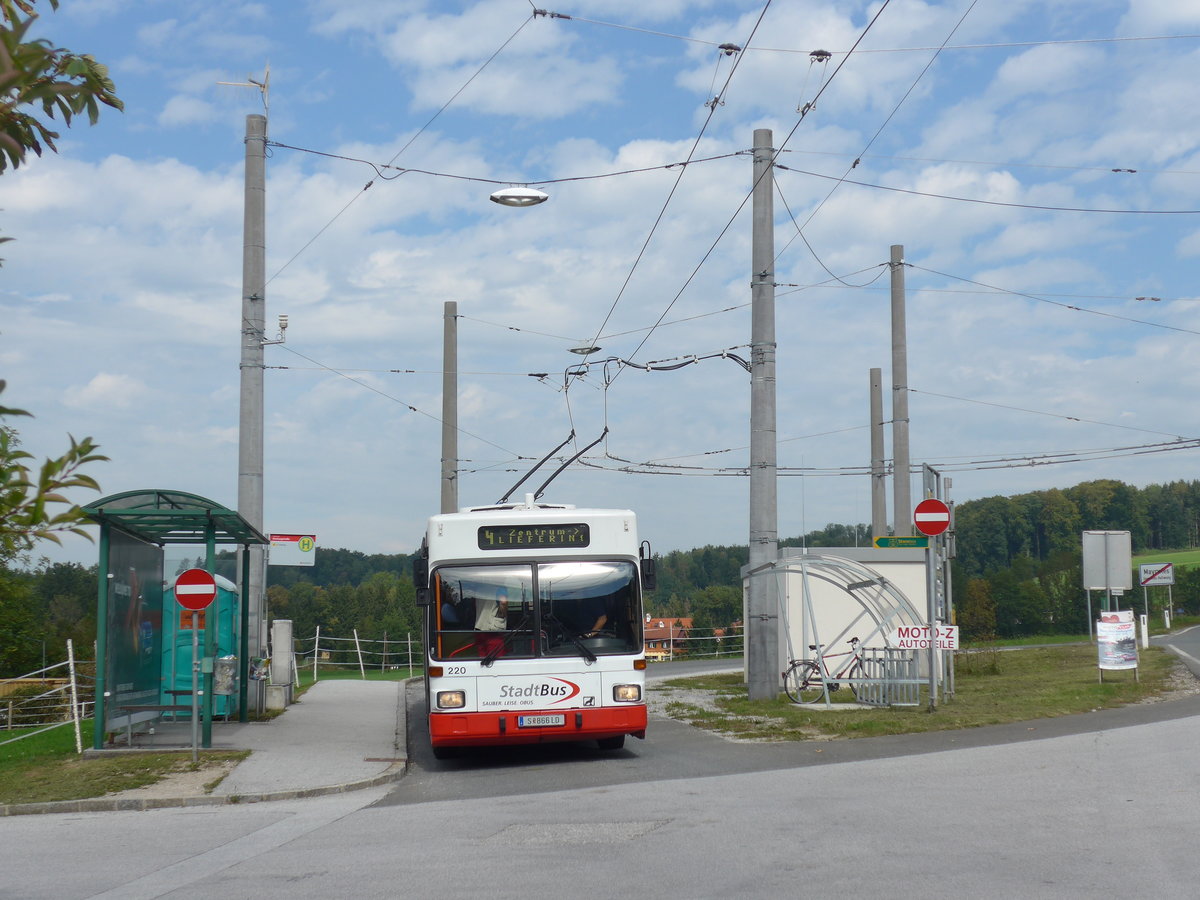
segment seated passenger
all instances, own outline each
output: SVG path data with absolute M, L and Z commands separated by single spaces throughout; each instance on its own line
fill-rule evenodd
M 476 648 L 481 656 L 486 656 L 503 643 L 503 635 L 496 632 L 504 632 L 507 627 L 508 595 L 506 587 L 499 587 L 494 599 L 488 600 L 481 599 L 477 601 L 475 628 L 478 633 L 475 639 Z

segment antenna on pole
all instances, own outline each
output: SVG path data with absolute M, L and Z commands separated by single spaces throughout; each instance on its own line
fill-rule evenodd
M 230 82 L 218 81 L 217 84 L 226 86 L 255 87 L 259 90 L 263 104 L 265 114 L 269 116 L 269 99 L 270 67 L 268 62 L 265 67 L 265 71 L 262 81 L 258 80 L 248 74 L 246 82 Z

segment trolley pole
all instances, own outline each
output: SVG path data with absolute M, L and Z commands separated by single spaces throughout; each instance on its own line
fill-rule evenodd
M 776 392 L 776 351 L 774 305 L 773 162 L 772 130 L 754 130 L 752 214 L 752 285 L 750 491 L 749 567 L 751 572 L 748 590 L 747 653 L 748 695 L 751 700 L 777 698 L 781 684 L 778 588 L 775 567 L 778 556 Z

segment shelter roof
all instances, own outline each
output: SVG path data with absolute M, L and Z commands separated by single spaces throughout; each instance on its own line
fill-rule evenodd
M 148 489 L 121 493 L 109 496 L 83 507 L 82 511 L 95 522 L 115 528 L 147 542 L 157 544 L 206 544 L 211 533 L 215 543 L 247 545 L 268 544 L 269 540 L 238 513 L 204 497 L 180 491 Z

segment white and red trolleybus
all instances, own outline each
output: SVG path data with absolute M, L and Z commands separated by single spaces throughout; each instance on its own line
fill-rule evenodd
M 538 503 L 530 493 L 524 502 L 472 508 L 431 517 L 414 572 L 419 602 L 425 607 L 426 689 L 430 737 L 435 756 L 443 759 L 454 748 L 525 743 L 597 740 L 602 749 L 621 749 L 627 734 L 644 739 L 647 722 L 644 688 L 642 590 L 653 588 L 653 559 L 638 538 L 635 514 L 629 510 L 593 509 Z

